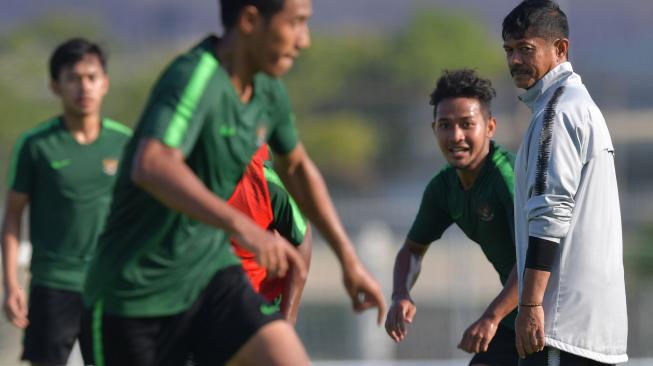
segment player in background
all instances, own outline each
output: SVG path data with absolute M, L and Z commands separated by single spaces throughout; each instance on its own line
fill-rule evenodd
M 269 154 L 267 145 L 263 145 L 255 154 L 232 195 L 227 202 L 254 220 L 260 227 L 277 232 L 294 245 L 301 254 L 308 270 L 310 263 L 312 243 L 311 239 L 310 228 L 294 201 L 287 192 L 276 172 L 269 165 Z M 254 254 L 240 246 L 235 238 L 231 238 L 231 242 L 237 255 L 241 258 L 243 268 L 255 291 L 261 294 L 267 301 L 272 302 L 285 319 L 295 325 L 302 292 L 306 281 L 306 277 L 301 277 L 294 266 L 289 267 L 286 277 L 274 278 L 268 275 L 266 269 L 258 264 Z
M 243 247 L 255 253 L 258 262 L 273 276 L 285 276 L 289 261 L 305 276 L 305 264 L 299 253 L 283 238 L 267 231 L 226 203 L 256 150 L 268 142 L 274 153 L 274 168 L 303 212 L 320 231 L 339 259 L 346 288 L 356 311 L 378 306 L 380 322 L 384 312 L 384 302 L 378 285 L 361 263 L 336 213 L 322 177 L 297 138 L 288 97 L 279 77 L 288 71 L 301 50 L 310 46 L 308 19 L 312 13 L 311 0 L 222 0 L 221 12 L 225 33 L 222 38 L 210 36 L 188 52 L 175 59 L 155 85 L 126 153 L 125 163 L 120 171 L 106 228 L 101 238 L 84 291 L 84 305 L 93 308 L 92 327 L 95 362 L 110 365 L 156 365 L 182 363 L 191 352 L 199 364 L 307 365 L 308 357 L 292 326 L 278 315 L 270 313 L 266 302 L 247 285 L 239 259 L 232 253 L 228 238 L 233 235 Z
M 8 188 L 2 234 L 4 293 L 4 309 L 7 317 L 16 327 L 25 328 L 23 359 L 39 365 L 65 365 L 75 340 L 80 336 L 82 305 L 81 293 L 86 270 L 108 212 L 111 193 L 123 148 L 131 134 L 131 130 L 119 123 L 101 116 L 101 106 L 109 86 L 105 52 L 96 44 L 77 37 L 59 45 L 51 56 L 49 64 L 51 89 L 62 102 L 63 113 L 24 133 L 15 145 L 9 170 Z M 28 303 L 17 277 L 17 262 L 22 214 L 29 205 L 30 237 L 33 249 L 30 267 L 31 277 Z
M 408 326 L 414 319 L 416 308 L 409 291 L 418 279 L 422 260 L 431 243 L 440 238 L 444 231 L 453 223 L 457 224 L 468 237 L 479 245 L 499 276 L 503 289 L 488 307 L 481 317 L 464 332 L 458 347 L 466 352 L 475 353 L 469 365 L 488 365 L 497 366 L 516 365 L 518 357 L 514 345 L 514 323 L 517 298 L 513 220 L 513 154 L 492 141 L 496 127 L 496 121 L 491 112 L 491 101 L 496 94 L 489 80 L 478 77 L 472 69 L 443 72 L 431 96 L 430 103 L 434 108 L 434 120 L 431 125 L 440 149 L 448 164 L 429 183 L 426 187 L 419 210 L 403 246 L 398 253 L 395 263 L 393 281 L 392 303 L 386 319 L 386 330 L 393 340 L 400 342 L 406 337 Z
M 620 209 L 614 159 L 614 149 L 604 118 L 568 59 L 569 43 L 569 27 L 566 15 L 554 1 L 537 0 L 520 2 L 503 20 L 502 38 L 508 66 L 515 85 L 526 91 L 519 97 L 533 113 L 516 159 L 515 170 L 515 220 L 519 289 L 519 314 L 516 321 L 516 346 L 521 358 L 520 365 L 560 365 L 564 366 L 613 364 L 627 361 L 627 322 Z

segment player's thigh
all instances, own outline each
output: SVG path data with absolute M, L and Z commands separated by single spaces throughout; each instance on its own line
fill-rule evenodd
M 294 329 L 289 323 L 283 320 L 277 320 L 266 325 L 245 343 L 232 359 L 228 362 L 228 366 L 270 365 L 296 366 L 304 366 L 309 365 L 309 360 L 305 350 Z
M 30 292 L 28 314 L 29 324 L 25 332 L 23 359 L 36 363 L 57 365 L 66 363 L 75 341 L 80 334 L 82 307 L 81 293 L 72 291 L 53 289 L 36 285 L 31 287 Z
M 194 362 L 199 365 L 223 365 L 237 353 L 267 325 L 282 319 L 276 308 L 253 290 L 241 267 L 237 265 L 220 270 L 211 281 L 201 296 L 202 307 L 194 321 L 191 342 Z

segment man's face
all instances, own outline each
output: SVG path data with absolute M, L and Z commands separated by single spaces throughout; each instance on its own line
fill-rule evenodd
M 100 113 L 102 101 L 107 92 L 109 83 L 108 77 L 103 68 L 97 55 L 93 54 L 87 54 L 78 62 L 71 66 L 65 67 L 61 70 L 57 80 L 53 80 L 51 84 L 52 90 L 61 98 L 65 112 L 81 117 Z
M 310 36 L 308 24 L 308 20 L 312 14 L 312 0 L 285 0 L 284 9 L 266 20 L 261 18 L 254 32 L 254 41 L 252 51 L 258 69 L 272 76 L 279 77 L 288 72 L 292 67 L 295 59 L 301 50 L 310 46 Z
M 557 45 L 558 40 L 548 40 L 544 38 L 535 36 L 529 36 L 527 32 L 524 38 L 519 39 L 509 38 L 504 42 L 503 46 L 506 56 L 509 69 L 515 85 L 519 88 L 528 89 L 536 83 L 552 69 L 566 60 L 566 54 L 564 60 L 560 54 Z
M 443 155 L 449 164 L 457 170 L 475 170 L 488 154 L 490 141 L 494 135 L 496 124 L 494 118 L 485 116 L 480 102 L 476 98 L 456 97 L 442 100 L 437 106 L 435 117 L 432 127 Z

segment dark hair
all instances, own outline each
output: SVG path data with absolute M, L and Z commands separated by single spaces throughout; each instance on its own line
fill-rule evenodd
M 104 71 L 107 72 L 107 54 L 99 45 L 82 38 L 73 38 L 61 44 L 56 48 L 51 57 L 49 63 L 49 69 L 51 80 L 57 80 L 60 75 L 61 71 L 64 67 L 72 66 L 81 60 L 87 55 L 92 54 L 97 56 Z
M 491 114 L 491 101 L 496 96 L 496 92 L 489 79 L 480 78 L 473 69 L 461 69 L 451 71 L 445 70 L 437 82 L 435 90 L 430 94 L 430 105 L 434 106 L 434 116 L 438 105 L 443 99 L 459 97 L 474 98 L 478 100 L 488 118 Z
M 548 0 L 525 0 L 512 10 L 504 19 L 502 25 L 502 37 L 505 42 L 508 38 L 519 39 L 524 38 L 527 32 L 532 36 L 536 36 L 551 40 L 557 38 L 569 38 L 569 28 L 566 14 L 562 11 L 556 2 Z
M 220 0 L 222 25 L 223 25 L 225 32 L 229 31 L 236 25 L 239 15 L 245 6 L 254 6 L 261 14 L 265 18 L 269 19 L 276 13 L 284 9 L 285 0 Z

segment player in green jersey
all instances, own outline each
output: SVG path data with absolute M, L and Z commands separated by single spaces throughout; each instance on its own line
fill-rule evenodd
M 111 365 L 128 364 L 155 365 L 182 362 L 191 351 L 199 364 L 220 364 L 231 360 L 234 364 L 307 365 L 308 358 L 292 326 L 269 311 L 269 305 L 246 284 L 239 261 L 231 251 L 228 236 L 235 236 L 241 245 L 255 254 L 258 260 L 272 275 L 284 276 L 290 260 L 300 272 L 306 272 L 302 258 L 286 240 L 259 227 L 250 219 L 225 203 L 230 196 L 255 151 L 267 141 L 273 151 L 275 170 L 304 213 L 321 232 L 340 260 L 346 287 L 356 311 L 378 306 L 380 320 L 384 313 L 384 302 L 378 285 L 360 262 L 336 213 L 322 177 L 297 139 L 289 101 L 279 77 L 289 70 L 298 54 L 310 44 L 307 20 L 312 12 L 311 0 L 222 0 L 221 7 L 225 35 L 221 38 L 211 36 L 177 59 L 165 70 L 155 86 L 126 153 L 125 163 L 120 170 L 111 211 L 88 277 L 84 293 L 85 304 L 93 308 L 92 326 L 95 362 Z
M 86 270 L 108 212 L 111 193 L 123 148 L 132 132 L 122 124 L 100 116 L 101 105 L 109 84 L 106 68 L 105 53 L 99 46 L 84 39 L 72 39 L 60 45 L 54 52 L 50 60 L 51 89 L 62 101 L 63 114 L 47 121 L 24 134 L 15 145 L 9 171 L 7 202 L 2 231 L 2 241 L 5 297 L 4 308 L 8 319 L 18 328 L 25 328 L 23 359 L 42 365 L 60 365 L 66 363 L 74 342 L 80 335 L 82 308 L 81 293 Z M 30 269 L 31 279 L 28 306 L 25 293 L 17 278 L 17 261 L 22 213 L 29 206 L 30 239 L 33 247 Z
M 476 354 L 469 365 L 517 365 L 518 358 L 514 344 L 514 323 L 517 300 L 513 212 L 513 174 L 514 156 L 492 141 L 496 127 L 496 120 L 491 116 L 490 104 L 495 94 L 489 80 L 479 78 L 473 70 L 444 72 L 431 96 L 431 103 L 434 107 L 433 130 L 441 152 L 449 163 L 427 184 L 419 211 L 405 242 L 398 254 L 395 263 L 392 302 L 386 321 L 386 330 L 392 339 L 399 343 L 406 337 L 408 324 L 412 322 L 417 309 L 410 295 L 410 290 L 418 278 L 422 259 L 430 244 L 439 238 L 451 224 L 456 223 L 469 238 L 479 244 L 485 255 L 498 273 L 503 289 L 486 310 L 483 315 L 464 332 L 458 347 L 465 351 Z

